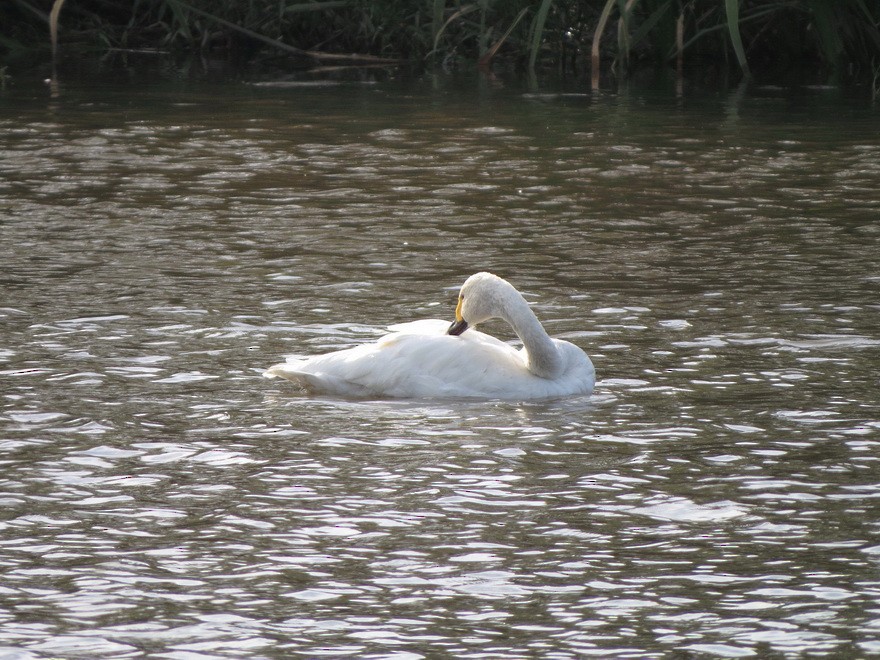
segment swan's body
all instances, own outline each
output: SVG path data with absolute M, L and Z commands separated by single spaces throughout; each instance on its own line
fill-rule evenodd
M 521 295 L 507 281 L 488 273 L 477 273 L 462 286 L 454 324 L 438 320 L 425 320 L 391 326 L 391 333 L 372 343 L 309 358 L 290 358 L 287 362 L 270 367 L 264 374 L 269 377 L 283 377 L 298 383 L 308 391 L 354 397 L 540 399 L 591 393 L 596 375 L 591 361 L 582 350 L 569 342 L 550 338 Z M 518 350 L 506 343 L 469 327 L 498 316 L 511 325 L 523 343 L 523 348 Z

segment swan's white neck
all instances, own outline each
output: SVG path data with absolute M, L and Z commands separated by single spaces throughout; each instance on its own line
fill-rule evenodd
M 565 369 L 565 359 L 560 353 L 555 342 L 550 338 L 522 295 L 508 282 L 490 273 L 480 272 L 469 277 L 461 288 L 456 316 L 456 322 L 464 321 L 468 324 L 475 325 L 491 318 L 501 318 L 510 324 L 523 343 L 527 366 L 530 372 L 541 378 L 554 379 L 560 377 Z
M 512 327 L 522 342 L 527 356 L 527 365 L 530 371 L 537 376 L 549 379 L 554 379 L 560 376 L 564 368 L 563 359 L 557 347 L 523 297 L 517 293 L 518 300 L 512 304 L 508 315 L 504 318 Z

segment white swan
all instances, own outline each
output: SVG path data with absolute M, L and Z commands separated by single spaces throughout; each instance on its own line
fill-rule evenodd
M 272 366 L 263 374 L 267 377 L 283 377 L 295 382 L 310 392 L 359 397 L 432 398 L 539 399 L 590 394 L 596 375 L 591 360 L 581 349 L 566 341 L 550 338 L 522 295 L 504 279 L 482 271 L 470 277 L 461 288 L 453 324 L 439 320 L 424 320 L 390 326 L 391 333 L 372 343 L 309 358 L 289 358 L 287 362 Z M 492 318 L 500 318 L 510 323 L 524 347 L 519 350 L 493 337 L 470 328 Z

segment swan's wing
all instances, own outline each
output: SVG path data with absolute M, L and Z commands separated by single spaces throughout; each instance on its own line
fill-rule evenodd
M 393 339 L 395 335 L 445 336 L 451 324 L 449 321 L 436 319 L 424 319 L 392 325 L 387 328 L 392 332 L 378 341 L 380 342 L 389 339 Z M 457 341 L 480 344 L 490 344 L 510 348 L 509 344 L 489 335 L 474 329 L 470 329 L 457 337 Z
M 265 376 L 288 378 L 309 391 L 354 397 L 534 399 L 585 393 L 591 390 L 594 377 L 591 363 L 584 353 L 571 344 L 560 349 L 571 353 L 565 373 L 557 381 L 540 378 L 528 371 L 522 352 L 491 336 L 471 329 L 459 336 L 446 335 L 447 321 L 427 320 L 394 326 L 399 330 L 372 343 L 309 358 L 294 358 L 269 368 Z
M 387 327 L 393 333 L 432 335 L 444 335 L 450 326 L 450 322 L 437 319 L 422 319 L 414 321 L 396 324 Z
M 469 330 L 461 336 L 423 336 L 401 334 L 391 335 L 380 340 L 382 351 L 382 366 L 387 383 L 393 385 L 389 394 L 398 397 L 421 398 L 507 398 L 511 383 L 534 377 L 527 369 L 522 354 L 511 346 L 488 335 Z
M 263 374 L 268 377 L 281 377 L 296 382 L 308 391 L 336 394 L 344 396 L 385 396 L 406 398 L 500 396 L 497 390 L 527 372 L 521 354 L 509 345 L 486 334 L 471 330 L 460 336 L 446 335 L 447 321 L 425 320 L 394 326 L 401 329 L 372 343 L 308 358 L 291 358 L 286 362 L 272 366 Z
M 370 392 L 368 386 L 370 371 L 375 365 L 378 343 L 370 343 L 326 354 L 309 357 L 290 357 L 286 362 L 274 365 L 268 368 L 263 375 L 270 378 L 279 377 L 294 381 L 310 393 L 327 393 L 345 396 L 367 396 Z

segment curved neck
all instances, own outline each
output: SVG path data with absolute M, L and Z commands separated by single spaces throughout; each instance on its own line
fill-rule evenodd
M 521 298 L 522 304 L 516 306 L 513 317 L 506 319 L 512 327 L 522 342 L 527 356 L 527 364 L 530 371 L 537 376 L 549 379 L 558 377 L 563 369 L 563 360 L 555 344 L 546 332 L 526 301 Z

